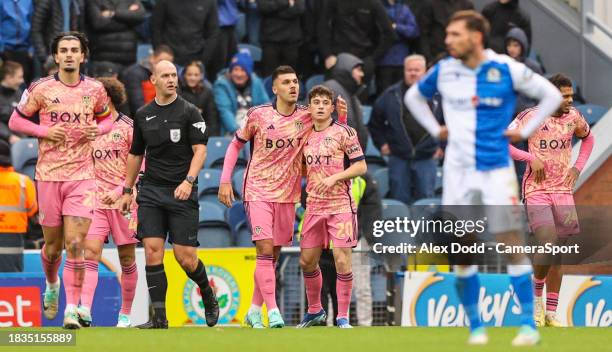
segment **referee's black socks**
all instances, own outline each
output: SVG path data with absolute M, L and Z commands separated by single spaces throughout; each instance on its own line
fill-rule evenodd
M 145 266 L 146 276 L 149 294 L 151 299 L 156 321 L 166 321 L 166 316 L 165 301 L 168 283 L 163 263 L 158 265 Z
M 202 295 L 204 299 L 210 298 L 213 294 L 212 288 L 210 287 L 205 267 L 201 260 L 198 259 L 198 263 L 196 269 L 192 272 L 186 272 L 187 276 L 199 286 Z

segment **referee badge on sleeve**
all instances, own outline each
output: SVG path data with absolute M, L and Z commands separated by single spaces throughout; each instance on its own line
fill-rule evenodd
M 181 133 L 180 129 L 170 129 L 170 140 L 174 143 L 175 143 L 179 142 L 181 137 Z
M 206 123 L 203 121 L 199 122 L 197 122 L 193 124 L 193 127 L 200 130 L 202 134 L 204 134 L 206 130 Z

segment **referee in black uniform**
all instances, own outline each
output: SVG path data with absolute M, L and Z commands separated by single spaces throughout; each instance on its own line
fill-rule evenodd
M 219 312 L 218 302 L 209 283 L 204 265 L 197 256 L 197 238 L 199 214 L 196 178 L 204 163 L 208 138 L 205 123 L 196 107 L 177 95 L 178 80 L 175 66 L 170 61 L 161 61 L 155 66 L 151 79 L 156 91 L 156 99 L 138 110 L 135 114 L 133 140 L 128 159 L 125 185 L 120 203 L 124 213 L 129 212 L 134 184 L 145 154 L 146 167 L 137 196 L 138 210 L 138 238 L 144 243 L 146 262 L 146 278 L 155 316 L 139 328 L 168 328 L 165 306 L 167 280 L 163 263 L 165 241 L 167 234 L 169 242 L 173 244 L 174 255 L 188 277 L 200 286 L 204 306 L 207 326 L 215 326 L 218 320 Z

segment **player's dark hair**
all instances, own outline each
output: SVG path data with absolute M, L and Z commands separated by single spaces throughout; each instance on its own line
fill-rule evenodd
M 472 31 L 476 31 L 481 33 L 483 37 L 483 45 L 487 42 L 490 32 L 490 23 L 483 15 L 476 11 L 472 10 L 464 10 L 454 13 L 449 22 L 450 23 L 460 21 L 464 21 L 468 30 Z
M 281 65 L 274 70 L 271 77 L 273 83 L 279 75 L 286 74 L 292 74 L 290 73 L 297 75 L 296 71 L 290 66 L 286 65 Z
M 52 41 L 51 46 L 51 53 L 54 55 L 58 53 L 59 42 L 63 40 L 79 40 L 81 50 L 84 54 L 85 58 L 87 58 L 89 53 L 88 44 L 88 40 L 85 34 L 77 31 L 71 31 L 67 32 L 62 32 L 55 36 Z
M 5 61 L 0 67 L 0 80 L 3 80 L 5 77 L 15 75 L 15 74 L 19 69 L 23 69 L 22 65 L 20 63 L 13 61 Z
M 165 53 L 170 55 L 174 57 L 174 53 L 172 49 L 167 45 L 161 44 L 163 45 L 158 45 L 153 52 L 154 57 L 155 56 L 159 56 L 161 53 Z
M 116 108 L 125 103 L 127 99 L 126 91 L 124 85 L 117 79 L 113 77 L 101 77 L 96 80 L 101 82 L 105 89 L 108 96 L 109 96 L 112 103 Z
M 308 102 L 310 103 L 311 100 L 315 97 L 319 96 L 329 98 L 333 103 L 333 91 L 329 88 L 325 86 L 321 85 L 317 85 L 312 88 L 311 89 L 308 94 Z
M 566 76 L 567 75 L 560 73 L 558 73 L 549 78 L 550 82 L 559 89 L 563 87 L 573 87 L 573 83 L 570 77 Z

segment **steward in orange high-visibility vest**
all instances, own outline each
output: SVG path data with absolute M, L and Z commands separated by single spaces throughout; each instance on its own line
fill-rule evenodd
M 16 272 L 23 271 L 23 256 L 24 244 L 23 235 L 28 231 L 28 218 L 34 216 L 38 209 L 35 188 L 32 180 L 25 176 L 14 171 L 10 157 L 10 147 L 6 141 L 0 139 L 0 272 Z

